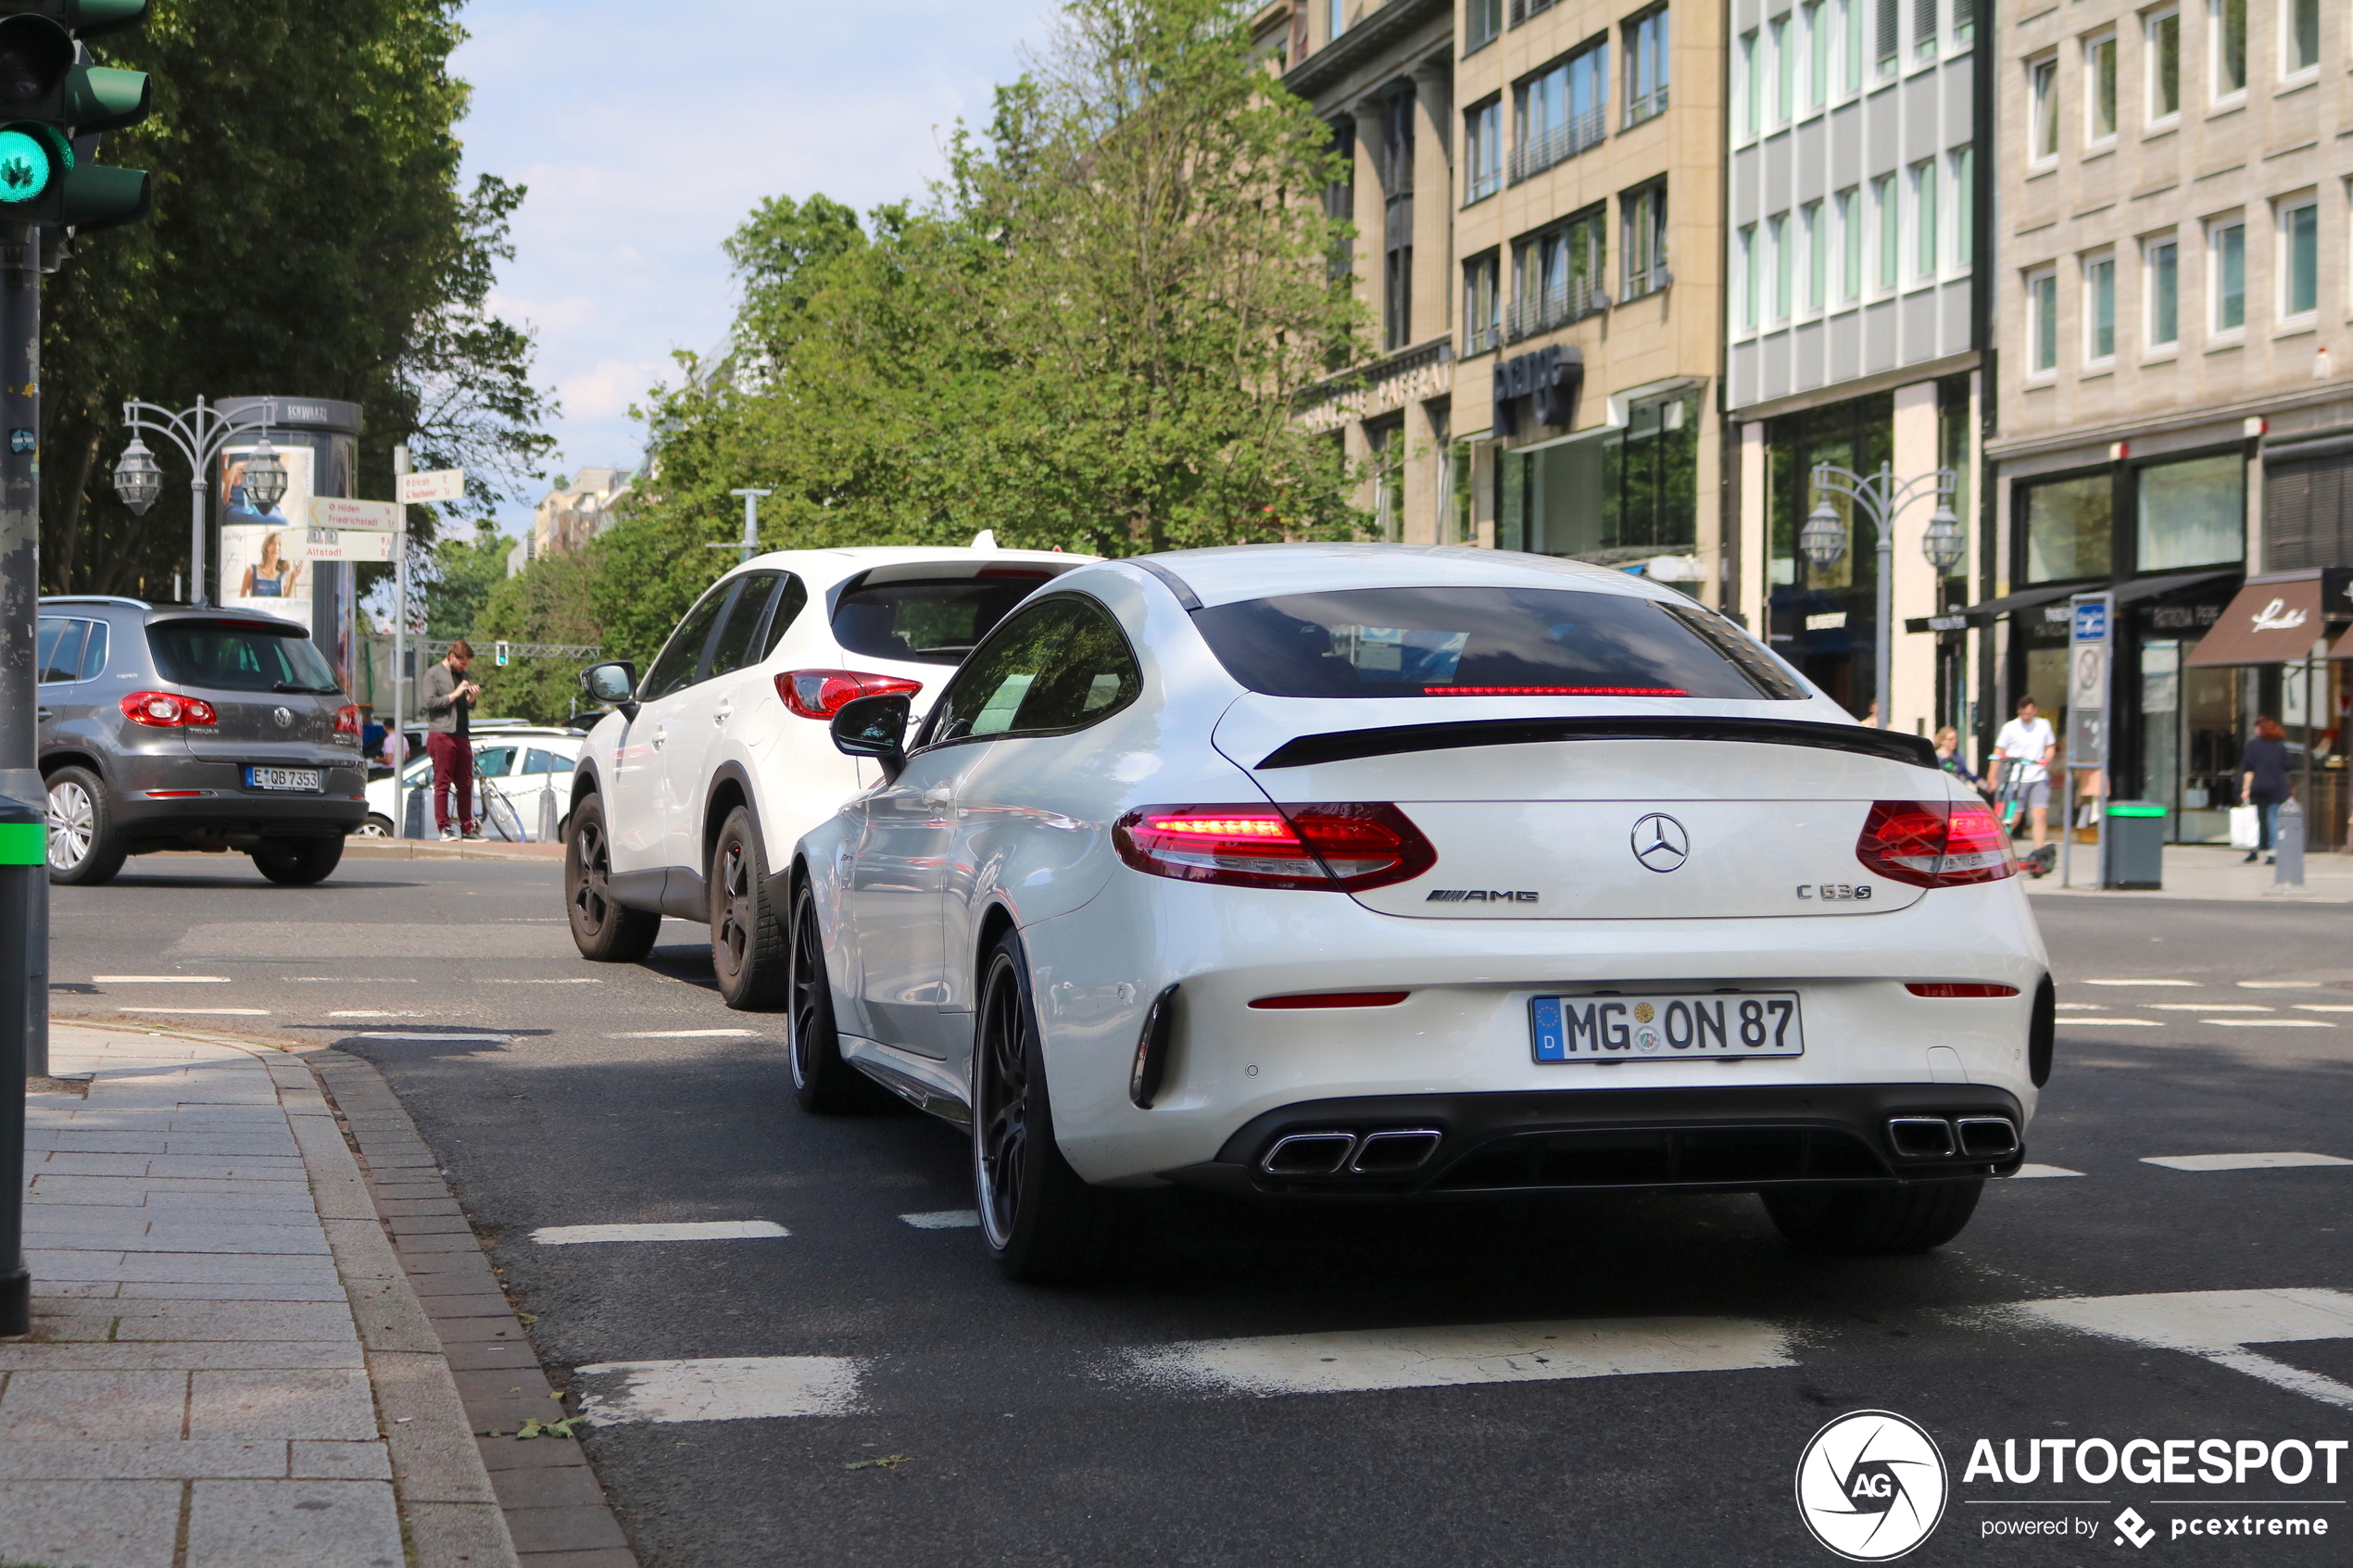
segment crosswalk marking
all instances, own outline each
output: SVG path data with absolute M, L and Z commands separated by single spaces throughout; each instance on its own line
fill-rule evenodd
M 671 1423 L 841 1415 L 857 1409 L 861 1364 L 856 1359 L 821 1356 L 790 1356 L 605 1362 L 575 1368 L 582 1378 L 621 1378 L 618 1388 L 592 1388 L 582 1395 L 582 1411 L 593 1424 Z
M 2131 1018 L 2070 1018 L 2059 1021 L 2062 1028 L 2097 1027 L 2163 1027 L 2165 1021 Z
M 2260 1004 L 2207 1003 L 2147 1003 L 2142 1005 L 2153 1010 L 2170 1011 L 2200 1012 L 2268 1013 L 2274 1010 Z
M 2302 1019 L 2275 1019 L 2203 1018 L 2198 1022 L 2218 1026 L 2244 1028 L 2292 1028 L 2296 1029 L 2334 1028 L 2334 1024 L 2321 1020 Z
M 2322 1004 L 2298 1003 L 2294 1005 L 2297 1010 L 2304 1011 L 2333 1013 L 2353 1012 L 2353 1004 Z
M 786 1227 L 767 1220 L 590 1224 L 540 1227 L 532 1231 L 532 1239 L 540 1245 L 558 1246 L 611 1242 L 672 1242 L 786 1237 L 791 1234 Z
M 2090 979 L 2080 982 L 2084 985 L 2105 986 L 2138 986 L 2196 987 L 2202 983 L 2175 978 L 2123 979 L 2114 978 Z
M 2253 981 L 2243 980 L 2235 983 L 2239 987 L 2253 989 L 2307 989 L 2319 988 L 2323 983 L 2316 981 Z
M 755 1038 L 757 1032 L 751 1030 L 729 1028 L 712 1028 L 661 1031 L 643 1031 L 611 1034 L 605 1037 L 615 1039 Z
M 963 1210 L 903 1214 L 899 1217 L 903 1223 L 914 1228 L 931 1230 L 939 1229 L 977 1228 L 981 1223 L 977 1210 Z
M 2245 1348 L 2250 1344 L 2353 1338 L 2353 1295 L 2323 1287 L 2191 1292 L 2070 1298 L 2020 1303 L 2010 1311 L 2035 1320 L 2134 1343 L 2183 1351 L 2289 1391 L 2353 1411 L 2353 1386 Z
M 2144 1157 L 2142 1162 L 2181 1171 L 2198 1172 L 2285 1168 L 2353 1164 L 2353 1160 L 2323 1154 L 2296 1151 Z
M 124 1013 L 151 1014 L 158 1013 L 178 1016 L 269 1016 L 269 1010 L 253 1008 L 213 1008 L 126 1007 L 116 1010 Z
M 2041 1179 L 2072 1177 L 2080 1177 L 2083 1175 L 2082 1172 L 2054 1165 L 2031 1163 L 2022 1164 L 2010 1179 Z
M 1144 1382 L 1198 1392 L 1257 1396 L 1397 1389 L 1667 1373 L 1743 1370 L 1793 1365 L 1781 1327 L 1751 1320 L 1715 1318 L 1640 1318 L 1353 1331 L 1193 1342 L 1129 1350 L 1126 1357 L 1130 1376 Z

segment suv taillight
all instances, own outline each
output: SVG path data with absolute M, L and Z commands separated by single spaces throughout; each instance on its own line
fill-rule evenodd
M 782 672 L 774 677 L 775 687 L 789 710 L 799 716 L 814 720 L 828 720 L 849 701 L 864 696 L 902 694 L 912 697 L 923 689 L 922 682 L 875 673 L 837 670 L 805 670 Z
M 124 695 L 118 703 L 123 714 L 133 722 L 151 727 L 212 726 L 218 723 L 217 714 L 211 705 L 203 699 L 158 691 L 142 691 Z
M 336 711 L 333 727 L 334 733 L 356 735 L 362 734 L 360 709 L 355 705 L 345 705 Z
M 1873 804 L 1856 847 L 1858 859 L 1867 867 L 1899 883 L 1928 888 L 1990 882 L 2017 874 L 2018 865 L 1997 815 L 1980 803 L 1884 800 Z
M 1397 806 L 1384 803 L 1285 805 L 1187 805 L 1140 808 L 1124 814 L 1114 828 L 1114 843 L 1125 862 L 1139 872 L 1182 880 L 1269 888 L 1359 891 L 1411 880 L 1436 864 L 1436 849 Z

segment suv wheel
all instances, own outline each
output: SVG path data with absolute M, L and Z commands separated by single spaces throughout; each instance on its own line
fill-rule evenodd
M 788 988 L 786 934 L 768 902 L 761 874 L 763 859 L 749 809 L 739 806 L 729 811 L 717 836 L 708 882 L 712 957 L 719 990 L 727 1006 L 739 1010 L 769 1010 L 781 1003 Z
M 583 800 L 573 815 L 573 829 L 565 848 L 565 896 L 571 928 L 578 950 L 585 958 L 600 962 L 634 962 L 645 957 L 658 938 L 661 917 L 656 912 L 627 908 L 615 901 L 610 890 L 610 852 L 600 797 L 593 795 Z
M 89 886 L 108 882 L 120 872 L 128 852 L 113 825 L 104 785 L 94 773 L 81 767 L 70 766 L 58 769 L 47 781 L 48 835 L 47 862 L 51 884 Z
M 1768 1189 L 1760 1195 L 1768 1214 L 1792 1246 L 1802 1251 L 1839 1255 L 1892 1254 L 1924 1251 L 1950 1242 L 1968 1225 L 1982 1194 L 1983 1180 L 1957 1180 L 1849 1188 L 1792 1187 Z
M 256 867 L 272 883 L 293 885 L 310 885 L 324 880 L 337 867 L 344 850 L 344 840 L 339 837 L 305 837 L 265 840 L 251 852 Z

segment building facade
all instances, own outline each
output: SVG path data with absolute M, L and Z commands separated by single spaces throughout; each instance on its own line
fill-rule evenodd
M 541 557 L 573 553 L 616 521 L 632 491 L 636 471 L 628 468 L 584 468 L 568 482 L 561 480 L 535 504 L 533 529 L 523 546 L 522 565 Z M 517 573 L 522 568 L 510 555 L 510 575 Z
M 2000 594 L 2020 603 L 2001 627 L 1988 679 L 2005 696 L 2064 702 L 2065 595 L 2112 590 L 2119 601 L 2108 793 L 2166 804 L 2182 840 L 2221 838 L 2237 788 L 2238 751 L 2259 712 L 2281 718 L 2315 767 L 2306 801 L 2315 843 L 2340 844 L 2346 812 L 2337 755 L 2344 690 L 2331 646 L 2353 615 L 2334 569 L 2353 565 L 2353 382 L 2344 378 L 2352 308 L 2353 83 L 2347 83 L 2348 17 L 2319 0 L 2235 0 L 2136 7 L 2113 0 L 2074 0 L 2004 25 L 1999 54 L 1998 433 L 1990 442 Z

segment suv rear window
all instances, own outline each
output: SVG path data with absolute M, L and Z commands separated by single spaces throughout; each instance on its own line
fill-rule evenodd
M 328 665 L 311 642 L 298 633 L 287 634 L 248 621 L 181 620 L 148 624 L 147 642 L 157 671 L 167 680 L 180 684 L 218 690 L 336 695 L 341 689 Z
M 1625 696 L 1743 699 L 1803 697 L 1806 691 L 1785 668 L 1703 606 L 1665 604 L 1623 594 L 1479 586 L 1375 589 L 1294 595 L 1247 601 L 1195 612 L 1194 621 L 1230 675 L 1254 692 L 1287 696 Z
M 1015 606 L 1053 574 L 1040 569 L 1035 572 L 1009 571 L 971 578 L 892 581 L 855 585 L 840 596 L 832 617 L 835 638 L 846 651 L 882 659 L 955 666 Z

